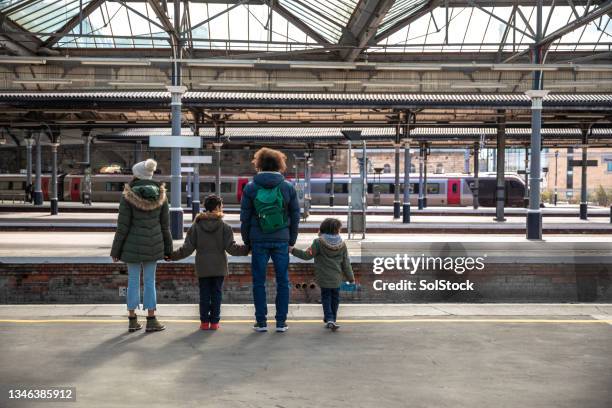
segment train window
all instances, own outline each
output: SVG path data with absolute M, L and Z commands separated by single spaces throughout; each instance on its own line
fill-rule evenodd
M 7 181 L 0 181 L 0 190 L 10 190 L 11 182 Z
M 438 183 L 427 183 L 427 194 L 440 194 L 440 184 Z
M 13 190 L 25 190 L 25 182 L 13 182 Z
M 204 182 L 200 183 L 200 191 L 203 193 L 214 193 L 215 191 L 215 184 L 210 182 Z
M 334 183 L 334 194 L 346 194 L 348 191 L 348 184 L 346 183 Z M 326 183 L 325 190 L 326 193 L 329 194 L 331 189 L 331 183 Z
M 452 193 L 456 194 L 458 191 L 458 185 L 457 183 L 453 183 L 452 186 Z
M 231 193 L 233 190 L 232 186 L 233 187 L 232 183 L 226 182 L 222 182 L 220 188 L 221 186 L 221 193 Z
M 77 192 L 80 190 L 80 184 L 73 184 L 73 189 L 76 193 Z
M 124 183 L 122 182 L 106 182 L 106 186 L 105 191 L 110 192 L 122 191 L 123 189 Z
M 410 183 L 410 189 L 409 193 L 412 194 L 416 192 L 417 194 L 418 192 L 418 184 L 412 183 Z M 403 194 L 404 190 L 404 185 L 402 182 L 400 185 L 400 194 Z
M 368 183 L 368 193 L 390 194 L 392 191 L 393 184 L 387 183 Z

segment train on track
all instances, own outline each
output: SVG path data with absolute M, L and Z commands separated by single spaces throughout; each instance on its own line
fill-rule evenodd
M 427 205 L 432 206 L 473 206 L 475 184 L 473 175 L 465 174 L 430 174 L 427 178 Z M 133 177 L 128 174 L 99 174 L 91 176 L 93 202 L 118 202 L 125 183 L 129 182 Z M 394 177 L 373 175 L 368 175 L 367 186 L 367 197 L 368 205 L 393 205 L 395 189 Z M 0 201 L 25 201 L 26 176 L 22 174 L 0 174 Z M 84 175 L 63 174 L 58 176 L 58 200 L 63 201 L 71 201 L 78 202 L 83 200 Z M 222 176 L 220 188 L 224 202 L 230 204 L 239 204 L 243 189 L 252 177 L 232 176 Z M 525 182 L 517 174 L 509 173 L 505 177 L 505 206 L 510 207 L 523 207 L 525 193 Z M 329 175 L 314 175 L 311 180 L 311 205 L 328 205 L 331 186 Z M 485 173 L 479 176 L 479 206 L 495 206 L 496 179 L 494 173 Z M 347 175 L 334 175 L 334 202 L 339 205 L 347 205 L 349 186 L 349 179 Z M 200 186 L 201 202 L 206 195 L 215 193 L 215 176 L 200 176 Z M 419 193 L 418 175 L 410 174 L 411 205 L 416 205 Z M 49 193 L 50 175 L 43 174 L 41 182 L 44 199 L 48 201 Z M 159 175 L 153 178 L 170 186 L 170 176 Z M 182 199 L 186 200 L 186 177 L 182 177 Z M 403 194 L 404 183 L 403 176 L 400 180 L 400 201 Z M 303 187 L 303 178 L 297 181 Z M 296 182 L 291 178 L 287 177 L 289 181 Z

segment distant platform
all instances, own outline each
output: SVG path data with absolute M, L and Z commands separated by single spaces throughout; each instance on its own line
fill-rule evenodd
M 525 234 L 526 223 L 524 216 L 508 216 L 504 222 L 495 221 L 492 213 L 479 216 L 458 215 L 450 210 L 446 216 L 432 215 L 425 212 L 414 214 L 410 223 L 404 224 L 401 219 L 392 219 L 392 212 L 385 215 L 367 214 L 367 233 L 453 234 Z M 46 212 L 27 212 L 0 212 L 0 231 L 76 231 L 111 232 L 115 230 L 117 213 L 107 212 L 62 212 L 54 217 Z M 591 217 L 587 220 L 581 220 L 567 211 L 565 216 L 544 217 L 543 226 L 543 234 L 612 234 L 612 225 L 607 217 Z M 347 212 L 332 214 L 313 213 L 305 220 L 300 223 L 299 229 L 300 233 L 316 233 L 322 220 L 330 215 L 338 218 L 347 226 Z M 225 218 L 236 233 L 240 228 L 239 213 L 235 212 L 227 212 Z M 191 214 L 185 214 L 184 221 L 186 230 L 191 224 Z
M 464 216 L 495 216 L 496 209 L 492 207 L 481 207 L 476 210 L 470 207 L 430 207 L 420 210 L 415 206 L 411 206 L 411 215 L 445 216 L 449 215 Z M 88 205 L 72 202 L 59 202 L 59 212 L 75 213 L 116 213 L 118 209 L 118 203 L 95 203 Z M 579 205 L 561 205 L 555 206 L 547 204 L 542 209 L 543 217 L 564 217 L 579 216 Z M 48 201 L 42 206 L 34 206 L 28 203 L 18 203 L 0 202 L 0 213 L 9 212 L 50 212 Z M 325 205 L 313 205 L 310 211 L 312 215 L 343 215 L 347 213 L 347 206 L 339 205 L 332 207 Z M 588 206 L 588 217 L 610 217 L 611 212 L 610 208 L 595 206 Z M 369 215 L 393 215 L 393 206 L 369 206 L 367 210 Z M 504 212 L 506 217 L 524 217 L 527 212 L 526 208 L 507 207 Z M 239 213 L 239 205 L 229 204 L 224 207 L 227 214 L 234 214 Z M 190 214 L 191 207 L 183 207 L 184 212 Z

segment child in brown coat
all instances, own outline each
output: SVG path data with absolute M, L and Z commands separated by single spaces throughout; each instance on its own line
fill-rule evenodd
M 205 212 L 198 214 L 186 237 L 183 245 L 172 253 L 169 259 L 174 260 L 179 260 L 187 257 L 196 251 L 195 268 L 199 281 L 200 297 L 200 317 L 202 330 L 217 330 L 219 326 L 223 283 L 225 277 L 228 273 L 228 265 L 226 252 L 236 256 L 248 256 L 249 248 L 244 245 L 240 245 L 235 242 L 231 226 L 223 221 L 223 206 L 222 199 L 215 195 L 209 195 L 204 202 Z

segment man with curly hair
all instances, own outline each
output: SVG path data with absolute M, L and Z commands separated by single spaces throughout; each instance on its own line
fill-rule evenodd
M 300 217 L 299 203 L 295 189 L 291 183 L 287 182 L 282 174 L 286 169 L 286 157 L 282 152 L 267 148 L 262 148 L 256 152 L 252 162 L 257 173 L 244 189 L 241 201 L 241 232 L 244 243 L 252 248 L 252 262 L 253 292 L 256 322 L 253 329 L 258 332 L 267 332 L 266 270 L 268 261 L 272 258 L 276 276 L 276 331 L 281 333 L 287 330 L 286 322 L 289 299 L 289 281 L 288 276 L 289 254 L 296 242 Z

